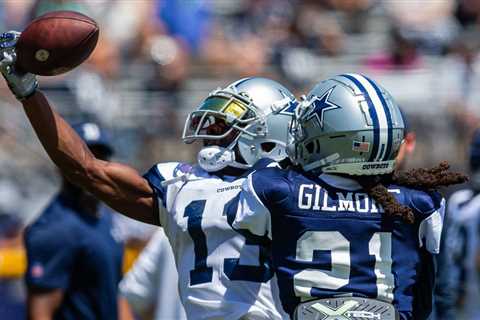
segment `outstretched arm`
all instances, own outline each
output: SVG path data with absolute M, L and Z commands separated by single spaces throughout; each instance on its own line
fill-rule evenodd
M 16 71 L 14 67 L 16 56 L 15 45 L 20 34 L 16 32 L 8 32 L 0 35 L 0 70 L 11 90 L 17 98 L 22 103 L 27 116 L 42 145 L 52 160 L 68 180 L 89 192 L 116 210 L 130 217 L 143 222 L 154 224 L 160 224 L 155 210 L 156 206 L 154 192 L 146 180 L 133 168 L 117 163 L 104 161 L 96 158 L 82 140 L 64 119 L 54 111 L 46 97 L 37 88 L 37 80 L 33 74 Z
M 64 119 L 53 109 L 45 96 L 38 90 L 27 98 L 21 101 L 27 116 L 39 139 L 47 153 L 63 174 L 69 181 L 81 187 L 91 193 L 114 209 L 134 219 L 153 224 L 159 224 L 157 216 L 154 212 L 154 192 L 146 180 L 137 171 L 130 167 L 119 163 L 105 161 L 95 158 L 83 141 Z

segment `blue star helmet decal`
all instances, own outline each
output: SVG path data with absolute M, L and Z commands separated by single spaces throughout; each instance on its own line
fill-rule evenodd
M 307 121 L 313 119 L 311 118 L 316 118 L 318 124 L 323 130 L 324 120 L 324 113 L 328 111 L 341 108 L 341 107 L 328 100 L 335 87 L 335 86 L 331 88 L 320 97 L 313 95 L 308 101 L 308 105 L 313 104 L 314 108 L 310 111 L 310 115 L 308 116 Z
M 280 101 L 281 102 L 276 102 L 284 106 L 283 109 L 280 110 L 279 113 L 282 114 L 293 116 L 293 115 L 298 104 L 297 100 L 292 100 L 283 90 L 279 90 L 282 95 L 285 98 Z

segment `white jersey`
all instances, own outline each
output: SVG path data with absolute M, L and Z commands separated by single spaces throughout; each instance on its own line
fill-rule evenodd
M 121 294 L 125 297 L 136 314 L 141 315 L 147 315 L 153 311 L 152 319 L 159 320 L 181 320 L 186 319 L 186 315 L 183 306 L 180 302 L 178 291 L 178 279 L 171 247 L 162 228 L 158 228 L 156 232 L 140 255 L 131 269 L 125 276 L 120 283 L 119 289 Z
M 267 251 L 253 238 L 246 238 L 231 228 L 226 209 L 235 202 L 237 196 L 246 177 L 218 177 L 199 168 L 174 162 L 159 164 L 153 167 L 145 176 L 157 194 L 159 211 L 159 218 L 172 247 L 178 272 L 180 297 L 188 317 L 196 319 L 277 319 L 288 318 L 281 309 L 278 297 L 276 280 L 272 281 L 273 272 L 268 263 Z M 261 161 L 262 165 L 266 166 L 268 161 Z

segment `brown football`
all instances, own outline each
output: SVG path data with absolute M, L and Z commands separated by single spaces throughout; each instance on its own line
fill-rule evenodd
M 98 40 L 99 30 L 97 23 L 89 17 L 77 12 L 69 11 L 54 11 L 41 16 L 32 21 L 22 33 L 16 45 L 17 60 L 16 65 L 19 69 L 43 76 L 52 76 L 61 74 L 71 70 L 86 60 L 90 55 L 94 49 Z

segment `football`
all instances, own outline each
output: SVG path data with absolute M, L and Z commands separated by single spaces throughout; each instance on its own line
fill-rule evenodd
M 98 40 L 99 30 L 97 23 L 89 17 L 77 12 L 69 11 L 54 11 L 41 16 L 32 21 L 22 33 L 16 45 L 16 50 L 17 56 L 16 67 L 24 71 L 43 76 L 52 76 L 61 74 L 71 70 L 86 60 L 90 55 L 94 49 Z

